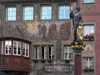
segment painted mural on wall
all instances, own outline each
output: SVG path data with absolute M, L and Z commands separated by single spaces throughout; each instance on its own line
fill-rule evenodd
M 13 29 L 14 31 L 14 28 L 18 25 L 23 34 L 30 40 L 36 41 L 43 40 L 43 41 L 46 40 L 46 41 L 53 40 L 59 40 L 57 39 L 62 40 L 69 40 L 70 38 L 70 34 L 71 30 L 70 32 L 71 27 L 71 23 L 70 22 L 66 23 L 66 21 L 64 22 L 57 22 L 59 21 L 51 22 L 42 22 L 36 21 L 28 22 L 22 21 L 24 22 L 19 21 L 17 22 L 4 22 L 3 25 L 3 35 L 5 36 L 11 32 Z

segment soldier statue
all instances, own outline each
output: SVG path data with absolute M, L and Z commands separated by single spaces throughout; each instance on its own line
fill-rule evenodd
M 74 29 L 74 40 L 78 40 L 77 29 L 80 24 L 81 22 L 82 24 L 82 18 L 80 12 L 81 7 L 80 9 L 80 7 L 76 7 L 75 9 L 75 13 L 73 15 L 73 12 L 70 13 L 70 17 L 73 21 Z

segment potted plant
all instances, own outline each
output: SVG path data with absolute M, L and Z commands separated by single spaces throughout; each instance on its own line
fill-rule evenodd
M 90 34 L 91 35 L 88 35 L 84 36 L 84 40 L 94 40 L 94 36 Z
M 94 72 L 94 69 L 88 68 L 86 68 L 81 70 L 84 72 Z

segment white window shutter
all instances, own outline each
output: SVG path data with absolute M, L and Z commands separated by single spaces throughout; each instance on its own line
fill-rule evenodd
M 54 47 L 51 47 L 51 59 L 55 58 L 54 57 Z
M 37 59 L 40 59 L 40 47 L 37 47 Z
M 44 59 L 48 58 L 47 57 L 47 47 L 44 47 Z
M 0 43 L 2 43 L 1 46 L 2 44 L 1 49 L 1 53 L 3 56 L 3 41 Z
M 36 60 L 36 47 L 34 47 L 34 57 Z

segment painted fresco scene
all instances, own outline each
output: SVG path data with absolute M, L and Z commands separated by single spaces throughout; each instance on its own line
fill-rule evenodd
M 57 21 L 47 22 L 40 22 L 36 21 L 32 22 L 23 22 L 25 21 L 22 22 L 18 21 L 20 22 L 8 23 L 4 23 L 3 29 L 4 28 L 3 32 L 4 36 L 5 36 L 14 30 L 14 27 L 15 29 L 17 25 L 23 33 L 25 37 L 26 36 L 29 40 L 36 41 L 44 41 L 59 40 L 70 40 L 70 38 L 69 34 L 70 36 L 71 30 L 70 32 L 71 26 L 71 22 L 69 22 L 67 23 L 66 21 L 62 22 Z M 69 37 L 65 37 L 68 36 L 69 36 Z M 65 36 L 62 36 L 63 35 Z
M 99 22 L 100 14 L 100 8 L 99 10 L 100 5 L 100 1 L 98 0 L 0 0 L 0 75 L 100 75 L 100 63 L 99 65 L 100 59 L 100 43 L 99 45 L 100 37 L 100 20 Z

